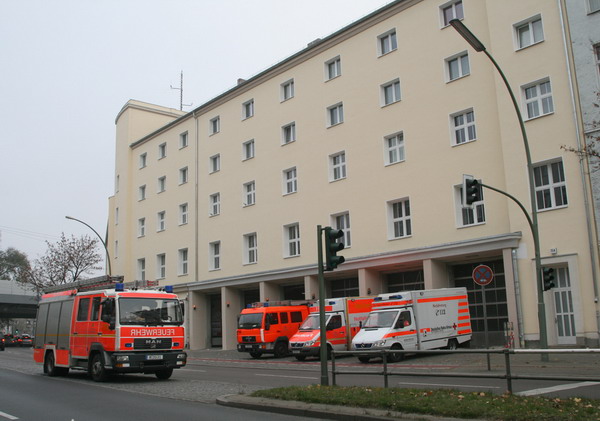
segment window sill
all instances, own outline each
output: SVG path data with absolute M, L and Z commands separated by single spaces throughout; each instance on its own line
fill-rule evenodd
M 384 166 L 387 167 L 389 167 L 400 164 L 405 162 L 405 159 L 398 161 L 392 163 L 386 162 Z
M 341 122 L 340 122 L 333 124 L 329 124 L 327 127 L 327 129 L 335 127 L 340 125 L 344 123 L 342 120 Z
M 377 58 L 381 58 L 387 56 L 392 53 L 398 50 L 397 49 L 396 47 L 395 49 L 393 49 L 387 52 L 383 53 L 380 52 Z
M 553 110 L 552 112 L 544 114 L 543 114 L 533 117 L 525 119 L 524 122 L 527 122 L 542 118 L 547 116 L 555 114 Z
M 456 147 L 471 143 L 475 142 L 477 139 L 476 137 L 475 139 L 469 140 L 459 143 L 454 143 L 450 146 L 455 147 Z
M 515 52 L 519 52 L 527 49 L 531 47 L 535 46 L 544 42 L 546 40 L 542 39 L 544 40 L 538 41 L 533 43 L 522 47 L 518 47 L 515 51 Z
M 469 76 L 470 76 L 470 72 L 469 74 L 462 75 L 453 79 L 449 79 L 445 82 L 448 84 L 465 78 Z
M 550 207 L 542 209 L 538 209 L 537 211 L 538 213 L 551 211 L 563 209 L 568 208 L 568 203 L 567 205 L 557 206 Z
M 388 238 L 388 241 L 393 241 L 405 239 L 410 238 L 413 236 L 411 235 L 413 234 L 401 237 L 396 237 Z
M 401 99 L 400 99 L 393 101 L 387 104 L 384 104 L 386 103 L 380 105 L 381 108 L 385 108 L 401 102 Z

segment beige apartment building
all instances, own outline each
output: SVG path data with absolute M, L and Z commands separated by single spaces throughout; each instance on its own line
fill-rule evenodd
M 461 185 L 464 173 L 472 175 L 483 183 L 511 194 L 531 210 L 525 152 L 519 124 L 507 90 L 487 56 L 472 49 L 447 22 L 456 16 L 475 33 L 502 67 L 521 107 L 534 163 L 542 264 L 555 269 L 556 287 L 544 293 L 549 345 L 598 346 L 598 248 L 586 162 L 561 147 L 578 147 L 583 141 L 570 42 L 565 24 L 568 18 L 562 0 L 451 0 L 398 0 L 326 37 L 187 113 L 133 100 L 126 103 L 116 118 L 116 192 L 109 200 L 110 211 L 108 241 L 113 271 L 130 279 L 158 279 L 161 284 L 172 284 L 185 303 L 190 348 L 195 349 L 217 346 L 236 348 L 236 318 L 242 308 L 253 301 L 318 298 L 317 263 L 317 225 L 342 228 L 346 262 L 325 276 L 327 297 L 362 296 L 413 289 L 465 286 L 468 290 L 475 342 L 482 344 L 484 321 L 482 289 L 472 281 L 472 268 L 484 263 L 494 270 L 494 281 L 485 287 L 486 319 L 492 344 L 504 344 L 506 334 L 513 335 L 516 347 L 539 344 L 538 304 L 532 234 L 524 214 L 512 200 L 485 187 L 472 210 L 462 207 Z

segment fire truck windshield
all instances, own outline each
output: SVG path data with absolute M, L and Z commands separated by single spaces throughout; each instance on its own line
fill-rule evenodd
M 121 325 L 141 325 L 148 326 L 171 325 L 179 325 L 183 324 L 183 318 L 180 304 L 178 300 L 172 299 L 144 298 L 127 298 L 119 298 L 119 320 Z
M 317 314 L 312 314 L 306 318 L 300 327 L 299 330 L 315 330 L 320 328 L 319 315 Z
M 238 323 L 238 329 L 246 329 L 257 328 L 261 327 L 263 314 L 261 313 L 254 313 L 250 314 L 241 314 Z
M 374 312 L 370 313 L 363 327 L 364 328 L 388 328 L 392 326 L 396 317 L 398 313 L 398 310 L 394 310 L 392 311 L 382 311 Z

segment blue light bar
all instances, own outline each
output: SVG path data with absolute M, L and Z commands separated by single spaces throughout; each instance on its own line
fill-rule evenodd
M 374 301 L 382 301 L 382 297 L 376 297 L 375 296 Z
M 120 292 L 120 291 L 124 291 L 124 283 L 116 283 L 115 286 L 115 291 Z
M 164 287 L 165 291 L 165 292 L 169 293 L 173 293 L 173 286 L 171 285 L 169 285 Z

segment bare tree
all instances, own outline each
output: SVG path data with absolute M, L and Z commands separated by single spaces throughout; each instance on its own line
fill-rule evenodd
M 589 159 L 590 167 L 590 171 L 594 172 L 600 169 L 600 134 L 597 133 L 600 128 L 600 120 L 592 117 L 590 112 L 584 112 L 584 117 L 588 117 L 584 123 L 586 133 L 594 133 L 588 135 L 585 145 L 580 148 L 569 147 L 564 145 L 560 147 L 565 151 L 575 153 L 580 159 L 587 158 Z M 600 92 L 596 92 L 597 101 L 591 104 L 595 109 L 600 109 Z

